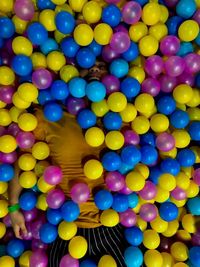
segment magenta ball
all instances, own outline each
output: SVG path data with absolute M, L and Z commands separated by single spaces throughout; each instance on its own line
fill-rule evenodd
M 0 51 L 1 61 L 2 61 L 2 65 L 5 65 L 10 66 L 12 61 L 12 56 L 6 51 L 2 49 L 2 51 Z
M 138 145 L 140 142 L 140 137 L 135 131 L 131 130 L 127 130 L 123 131 L 124 138 L 125 140 L 125 144 Z
M 160 81 L 161 91 L 167 93 L 168 93 L 172 92 L 174 88 L 178 85 L 177 79 L 175 77 L 171 77 L 167 75 L 162 75 L 159 80 Z
M 115 52 L 120 54 L 125 52 L 127 51 L 129 47 L 131 42 L 128 34 L 127 34 L 123 32 L 117 32 L 115 33 L 114 33 L 111 39 L 110 44 L 111 50 L 112 48 Z
M 154 199 L 157 193 L 157 189 L 155 184 L 150 181 L 146 181 L 144 188 L 140 191 L 139 192 L 140 197 L 146 200 L 150 200 Z
M 155 205 L 150 203 L 146 203 L 148 204 L 144 204 L 141 206 L 139 214 L 141 218 L 142 219 L 147 222 L 151 222 L 152 221 L 157 217 L 158 213 L 158 211 Z
M 126 3 L 123 8 L 122 13 L 123 21 L 128 24 L 134 24 L 139 21 L 142 14 L 142 10 L 140 4 L 134 1 L 133 1 Z
M 54 189 L 48 192 L 46 200 L 49 207 L 53 209 L 57 209 L 61 207 L 65 200 L 65 195 L 61 189 Z
M 148 58 L 147 59 L 144 66 L 145 70 L 150 76 L 155 77 L 161 73 L 162 73 L 164 67 L 164 63 L 162 58 L 161 57 L 157 55 L 154 55 Z
M 31 229 L 33 236 L 33 238 L 37 239 L 41 239 L 40 238 L 39 232 L 41 227 L 46 221 L 45 217 L 41 215 L 35 220 L 36 221 L 31 222 Z
M 31 209 L 33 210 L 27 211 L 23 211 L 23 214 L 26 222 L 30 222 L 36 219 L 38 215 L 38 209 L 36 208 Z
M 40 69 L 36 69 L 32 74 L 32 81 L 35 86 L 39 89 L 45 89 L 49 88 L 52 82 L 52 77 L 51 73 L 47 70 L 43 68 L 38 68 Z
M 23 20 L 28 21 L 30 21 L 34 16 L 34 5 L 32 1 L 30 0 L 16 0 L 15 4 L 14 5 L 14 10 L 17 16 L 18 17 Z
M 44 174 L 44 179 L 46 182 L 47 183 L 53 185 L 59 184 L 62 180 L 62 171 L 60 167 L 56 166 L 49 166 L 45 169 Z
M 175 54 L 179 51 L 180 47 L 180 41 L 177 37 L 172 35 L 167 35 L 169 36 L 166 36 L 161 40 L 160 45 L 160 51 L 161 51 L 163 55 L 168 56 L 177 55 Z
M 79 261 L 76 259 L 72 257 L 68 254 L 64 256 L 63 256 L 60 262 L 59 267 L 69 267 L 67 266 L 72 267 L 79 267 Z
M 0 162 L 11 164 L 13 164 L 17 159 L 17 153 L 18 152 L 14 151 L 10 153 L 6 153 L 0 152 Z
M 34 251 L 31 256 L 30 259 L 30 267 L 47 267 L 48 263 L 48 258 L 45 252 L 41 250 L 36 250 L 38 251 Z
M 3 216 L 3 220 L 2 220 L 4 224 L 8 227 L 11 227 L 12 223 L 11 224 L 11 219 L 9 214 L 7 214 L 4 218 Z
M 66 106 L 69 113 L 73 115 L 77 115 L 79 111 L 87 107 L 87 105 L 84 99 L 82 98 L 68 97 L 67 101 L 66 102 Z
M 8 134 L 13 135 L 15 138 L 17 135 L 20 131 L 20 129 L 17 123 L 11 123 L 8 128 L 7 130 Z
M 191 53 L 189 54 L 184 57 L 185 65 L 185 72 L 189 73 L 194 74 L 200 71 L 200 55 L 199 55 L 195 53 Z
M 133 191 L 130 189 L 125 185 L 124 188 L 119 191 L 121 193 L 125 195 L 130 195 Z
M 41 241 L 42 240 L 37 239 L 33 239 L 31 245 L 31 247 L 33 251 L 42 250 L 46 250 L 48 247 L 49 246 Z
M 181 84 L 186 84 L 192 87 L 194 86 L 195 82 L 195 75 L 188 73 L 184 71 L 179 77 L 178 75 L 178 83 Z
M 12 102 L 12 98 L 15 91 L 15 89 L 11 86 L 0 86 L 0 100 L 7 104 L 11 104 Z
M 182 58 L 178 56 L 172 56 L 170 57 L 166 60 L 165 65 L 166 74 L 172 77 L 176 77 L 182 74 L 185 68 L 185 60 Z
M 156 96 L 159 94 L 161 88 L 160 86 L 160 82 L 156 79 L 152 78 L 149 78 L 145 79 L 142 83 L 142 92 L 145 93 L 150 94 L 150 95 L 155 97 Z
M 197 10 L 193 16 L 193 20 L 195 20 L 200 26 L 200 9 L 197 9 Z
M 130 209 L 127 210 L 127 211 L 120 213 L 120 222 L 123 226 L 127 227 L 131 227 L 135 225 L 137 221 L 137 217 L 134 211 Z
M 107 186 L 109 190 L 114 191 L 114 192 L 119 191 L 123 189 L 125 185 L 125 181 L 124 176 L 120 173 L 116 171 L 112 171 L 114 172 L 110 172 L 107 174 L 105 179 L 106 185 Z
M 195 170 L 194 171 L 192 176 L 195 183 L 200 186 L 200 168 L 198 168 Z
M 106 91 L 107 95 L 109 95 L 120 90 L 120 83 L 119 79 L 116 76 L 108 74 L 104 76 L 101 81 L 105 86 L 106 87 Z
M 89 198 L 90 194 L 90 190 L 87 184 L 83 183 L 78 183 L 76 184 L 71 188 L 70 195 L 72 199 L 75 203 L 79 203 L 78 204 L 87 202 L 87 201 Z
M 200 232 L 198 231 L 192 235 L 192 242 L 193 246 L 200 246 Z
M 111 45 L 107 45 L 103 47 L 102 52 L 102 56 L 103 60 L 109 63 L 113 60 L 119 58 L 120 56 L 120 54 L 114 51 L 110 46 Z
M 0 126 L 0 137 L 6 134 L 6 129 L 2 126 Z
M 169 7 L 175 7 L 177 4 L 179 0 L 165 0 L 164 3 L 165 1 L 165 5 L 167 5 Z
M 25 236 L 21 230 L 20 233 L 20 234 L 23 240 L 32 240 L 33 238 L 32 227 L 30 223 L 26 223 L 27 234 Z
M 31 148 L 34 144 L 35 143 L 35 139 L 34 135 L 30 132 L 25 132 L 21 131 L 17 134 L 16 139 L 17 143 L 20 148 L 25 149 Z
M 122 0 L 106 0 L 104 1 L 110 4 L 116 4 L 120 2 Z
M 128 30 L 127 29 L 124 25 L 120 24 L 118 25 L 114 28 L 114 32 L 123 32 L 127 34 L 129 34 Z
M 171 150 L 175 147 L 175 140 L 173 136 L 171 134 L 164 132 L 165 133 L 161 133 L 157 136 L 156 141 L 156 145 L 159 150 L 163 152 L 167 152 Z
M 185 191 L 181 188 L 180 187 L 176 187 L 175 189 L 171 191 L 171 195 L 174 199 L 178 200 L 182 200 L 186 199 L 187 196 Z

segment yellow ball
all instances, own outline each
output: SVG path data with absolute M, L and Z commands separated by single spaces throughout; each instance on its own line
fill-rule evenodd
M 196 121 L 194 120 L 200 121 L 200 109 L 196 107 L 191 107 L 193 108 L 189 108 L 188 107 L 187 112 L 190 118 L 190 121 Z
M 132 129 L 137 133 L 140 134 L 145 134 L 147 131 L 148 133 L 148 131 L 150 127 L 150 123 L 148 119 L 144 116 L 137 116 L 131 124 Z
M 56 5 L 55 12 L 58 13 L 62 11 L 66 11 L 73 15 L 74 17 L 74 11 L 72 11 L 71 7 L 67 4 L 65 2 L 65 4 L 57 6 Z
M 5 217 L 8 213 L 8 204 L 6 200 L 0 200 L 0 218 L 1 218 Z
M 179 240 L 186 241 L 190 241 L 191 239 L 191 234 L 185 230 L 178 230 L 177 232 L 177 236 Z
M 97 25 L 94 30 L 94 38 L 97 43 L 101 45 L 105 45 L 109 44 L 113 34 L 113 30 L 112 29 L 108 24 L 104 23 L 101 23 Z
M 165 190 L 159 186 L 157 186 L 157 193 L 155 199 L 156 202 L 161 203 L 162 203 L 169 199 L 169 195 L 170 197 L 169 191 Z
M 129 172 L 126 176 L 126 183 L 127 187 L 133 191 L 137 191 L 135 192 L 142 190 L 145 184 L 145 179 L 143 175 L 136 171 L 133 171 Z
M 154 25 L 149 28 L 149 34 L 155 38 L 156 40 L 161 41 L 161 39 L 167 35 L 168 34 L 168 30 L 167 26 L 163 23 L 160 22 Z
M 37 202 L 36 207 L 41 210 L 46 211 L 48 207 L 48 205 L 46 201 L 46 194 L 40 194 L 37 200 Z
M 71 239 L 76 235 L 77 231 L 77 225 L 73 222 L 69 222 L 63 221 L 59 224 L 58 229 L 58 234 L 61 239 L 65 240 L 69 240 Z
M 3 267 L 9 267 L 7 266 L 11 267 L 15 267 L 15 261 L 12 257 L 8 256 L 3 256 L 1 257 L 0 258 L 0 266 Z
M 12 17 L 12 20 L 15 26 L 15 29 L 16 33 L 21 34 L 23 34 L 26 30 L 28 23 L 28 21 L 25 21 L 21 19 L 15 15 Z
M 195 219 L 192 214 L 187 214 L 183 216 L 182 221 L 182 225 L 185 230 L 190 233 L 195 233 L 196 229 L 195 224 Z
M 94 112 L 96 116 L 101 117 L 103 117 L 109 110 L 109 108 L 106 100 L 104 98 L 102 101 L 98 102 L 94 102 L 91 104 L 91 108 L 93 112 Z
M 108 148 L 112 150 L 117 150 L 121 148 L 124 144 L 124 137 L 122 133 L 118 131 L 112 131 L 108 132 L 105 138 L 105 143 Z
M 19 177 L 19 181 L 20 185 L 24 188 L 31 188 L 36 185 L 37 182 L 37 178 L 36 174 L 32 171 L 25 171 L 27 172 L 22 172 Z
M 17 147 L 16 139 L 13 136 L 9 135 L 4 135 L 0 137 L 0 151 L 4 153 L 10 153 L 14 151 Z
M 147 166 L 143 164 L 140 163 L 135 166 L 135 170 L 142 174 L 146 180 L 149 176 L 149 172 L 150 173 L 148 166 Z
M 150 95 L 146 93 L 141 93 L 143 94 L 138 95 L 135 100 L 135 106 L 138 111 L 138 112 L 143 113 L 144 113 L 148 112 L 152 110 L 155 104 L 154 98 Z
M 96 179 L 100 178 L 103 172 L 103 167 L 101 163 L 98 160 L 92 159 L 90 160 L 89 160 L 85 163 L 84 168 L 84 173 L 86 177 L 92 180 L 96 180 Z
M 117 265 L 113 257 L 109 255 L 104 255 L 104 257 L 103 255 L 98 263 L 98 267 L 117 267 Z
M 110 110 L 114 112 L 120 112 L 124 110 L 126 108 L 127 104 L 127 100 L 125 96 L 125 95 L 120 92 L 115 92 L 110 95 L 109 96 L 107 100 L 107 103 Z
M 152 116 L 150 121 L 150 125 L 152 130 L 157 133 L 166 131 L 168 129 L 169 125 L 169 120 L 167 116 L 163 114 L 156 114 Z
M 0 194 L 4 194 L 6 192 L 8 187 L 8 183 L 6 182 L 0 181 Z
M 189 186 L 186 190 L 187 199 L 188 198 L 192 198 L 198 195 L 199 191 L 199 186 L 195 183 L 192 181 L 190 181 L 190 185 Z
M 26 171 L 30 171 L 34 169 L 36 162 L 35 158 L 29 153 L 24 153 L 26 154 L 21 155 L 18 160 L 18 164 L 21 170 Z
M 13 7 L 14 1 L 12 0 L 1 0 L 0 3 L 0 11 L 4 13 L 12 12 L 13 11 Z
M 17 91 L 19 96 L 22 100 L 29 102 L 32 102 L 36 100 L 38 96 L 38 90 L 35 85 L 31 84 L 33 83 L 27 83 L 27 82 L 22 84 L 18 87 Z
M 130 26 L 129 30 L 129 34 L 130 38 L 133 42 L 137 42 L 143 37 L 148 34 L 148 27 L 142 22 L 138 22 Z
M 200 104 L 200 93 L 198 89 L 194 88 L 193 91 L 193 95 L 190 101 L 188 103 L 187 101 L 187 106 L 192 107 L 198 107 Z
M 142 18 L 143 22 L 147 25 L 154 25 L 158 22 L 159 22 L 161 16 L 161 12 L 160 5 L 157 3 L 150 3 L 146 4 L 143 8 L 142 14 Z
M 73 237 L 70 241 L 68 247 L 69 253 L 73 258 L 78 259 L 83 258 L 85 255 L 87 251 L 88 247 L 88 246 L 87 242 L 85 238 L 81 236 L 75 236 L 77 237 Z
M 174 265 L 174 261 L 172 257 L 169 253 L 166 252 L 162 252 L 161 254 L 163 259 L 163 265 L 161 266 L 168 267 L 174 266 L 173 263 Z
M 173 257 L 176 261 L 186 261 L 188 258 L 188 249 L 186 245 L 184 243 L 180 242 L 176 242 L 172 244 L 170 248 L 170 251 Z
M 181 167 L 181 171 L 184 172 L 190 179 L 193 175 L 194 170 L 193 166 L 189 166 L 191 167 Z
M 46 58 L 45 55 L 41 54 L 43 53 L 38 52 L 34 52 L 31 56 L 31 58 L 33 66 L 34 69 L 39 68 L 46 68 L 47 66 Z
M 122 111 L 120 113 L 122 120 L 122 121 L 127 123 L 132 121 L 136 118 L 137 114 L 137 111 L 134 105 L 130 103 L 127 103 L 127 104 L 126 108 Z
M 30 258 L 32 254 L 32 251 L 26 251 L 20 256 L 19 261 L 19 263 L 20 267 L 29 267 L 30 265 Z
M 109 209 L 108 210 L 104 210 L 101 215 L 100 218 L 100 220 L 101 224 L 107 227 L 112 227 L 116 226 L 119 222 L 119 215 L 115 210 Z
M 144 262 L 147 267 L 162 267 L 163 265 L 163 260 L 162 256 L 160 252 L 156 250 L 147 250 L 144 255 Z
M 179 222 L 177 220 L 173 220 L 175 221 L 168 222 L 168 229 L 164 232 L 161 234 L 166 237 L 171 237 L 176 234 L 177 231 L 179 227 Z
M 12 69 L 6 66 L 0 66 L 0 84 L 3 85 L 9 85 L 13 84 L 13 83 L 15 79 L 15 75 Z
M 166 6 L 162 5 L 160 5 L 160 11 L 161 9 L 160 18 L 160 22 L 165 23 L 167 20 L 169 16 L 169 12 Z
M 69 35 L 66 35 L 57 30 L 55 31 L 54 32 L 54 38 L 56 41 L 56 42 L 60 44 L 63 39 L 67 36 Z
M 171 202 L 175 204 L 178 208 L 181 207 L 185 206 L 186 200 L 187 199 L 181 200 L 176 200 L 175 198 L 171 197 L 170 198 Z
M 84 5 L 83 8 L 82 13 L 84 18 L 87 22 L 88 23 L 96 23 L 101 19 L 102 9 L 98 2 L 94 1 L 90 1 Z
M 72 79 L 72 78 L 77 77 L 79 76 L 79 72 L 78 72 L 77 68 L 71 65 L 66 65 L 62 67 L 60 71 L 60 75 L 61 79 L 67 83 L 68 82 Z
M 37 119 L 33 114 L 29 113 L 24 113 L 20 115 L 18 119 L 18 125 L 20 129 L 26 132 L 32 131 L 37 127 L 37 123 L 38 123 Z
M 17 123 L 18 122 L 18 118 L 19 116 L 24 110 L 18 108 L 14 106 L 9 110 L 10 118 L 11 116 L 12 121 Z
M 179 187 L 184 190 L 185 190 L 189 187 L 190 183 L 190 178 L 183 172 L 179 172 L 179 173 L 176 177 L 176 183 L 177 187 Z
M 188 267 L 188 265 L 187 264 L 182 262 L 179 262 L 175 264 L 174 263 L 173 267 Z
M 161 217 L 158 216 L 156 219 L 150 222 L 151 228 L 157 232 L 157 233 L 161 233 L 167 230 L 168 226 L 168 222 L 164 221 Z
M 165 152 L 161 151 L 159 151 L 159 156 L 160 154 L 161 158 L 169 158 L 169 157 L 174 159 L 175 157 L 176 159 L 177 153 L 177 148 L 175 147 L 169 151 Z
M 147 228 L 147 222 L 143 220 L 142 220 L 140 216 L 137 216 L 137 225 L 141 231 L 145 231 Z M 138 211 L 139 213 L 139 210 Z
M 178 148 L 184 148 L 188 146 L 190 142 L 191 139 L 190 136 L 186 130 L 176 130 L 172 132 L 172 134 L 175 140 L 175 146 Z
M 7 104 L 0 100 L 0 109 L 6 107 Z
M 96 127 L 92 127 L 86 131 L 85 135 L 85 139 L 88 144 L 93 147 L 97 147 L 101 146 L 104 142 L 105 137 L 104 134 L 104 133 L 100 128 Z
M 176 180 L 174 176 L 173 175 L 168 173 L 163 173 L 165 174 L 161 174 L 158 181 L 159 186 L 163 189 L 168 191 L 172 191 L 176 186 Z
M 191 100 L 193 96 L 193 90 L 189 85 L 185 84 L 181 84 L 177 86 L 173 91 L 173 96 L 176 101 L 177 102 L 181 104 L 185 104 Z
M 67 1 L 65 0 L 51 0 L 51 2 L 52 2 L 56 5 L 62 5 Z
M 74 31 L 74 38 L 77 43 L 78 44 L 82 46 L 87 46 L 93 41 L 94 35 L 92 28 L 89 25 L 85 24 L 80 24 L 77 26 L 76 27 Z
M 185 20 L 180 26 L 178 30 L 178 35 L 181 40 L 185 42 L 189 42 L 192 41 L 198 36 L 199 32 L 199 26 L 197 22 L 193 20 Z
M 128 76 L 135 78 L 140 84 L 144 81 L 145 77 L 145 72 L 143 68 L 142 67 L 134 66 L 135 67 L 131 67 L 129 70 Z
M 18 55 L 19 54 L 23 54 L 27 56 L 30 56 L 31 55 L 33 51 L 33 47 L 31 42 L 26 38 L 22 36 L 18 36 L 13 39 L 12 46 L 13 52 Z
M 87 0 L 79 0 L 73 1 L 75 0 L 69 0 L 69 2 L 68 0 L 69 4 L 73 11 L 77 12 L 81 12 L 83 7 L 86 2 L 87 4 Z
M 66 63 L 66 59 L 65 57 L 61 52 L 57 51 L 53 51 L 49 53 L 47 57 L 47 64 L 48 68 L 54 71 L 59 71 Z
M 48 144 L 47 144 L 44 142 L 37 142 L 37 143 L 33 145 L 32 150 L 32 154 L 34 158 L 38 160 L 42 160 L 46 159 L 49 155 L 50 154 L 50 150 Z
M 12 99 L 14 105 L 19 109 L 27 109 L 31 104 L 31 102 L 24 101 L 21 97 L 20 99 L 18 92 L 15 92 Z
M 6 231 L 6 227 L 4 223 L 2 222 L 0 222 L 0 238 L 3 238 L 4 234 L 5 236 Z
M 157 51 L 159 46 L 158 40 L 153 36 L 151 35 L 148 35 L 144 36 L 144 37 L 140 39 L 139 44 L 139 49 L 141 54 L 146 57 L 154 55 Z
M 45 27 L 47 31 L 54 31 L 56 30 L 55 19 L 55 11 L 54 11 L 50 9 L 44 9 L 46 10 L 42 10 L 39 15 L 39 22 Z
M 0 126 L 8 126 L 12 121 L 11 117 L 10 116 L 9 111 L 6 109 L 0 109 Z
M 144 234 L 143 245 L 148 249 L 155 249 L 159 246 L 160 242 L 160 237 L 158 233 L 154 230 L 146 230 L 145 232 L 144 230 Z
M 38 181 L 37 184 L 38 188 L 42 193 L 46 193 L 55 187 L 54 185 L 49 185 L 51 184 L 46 183 L 43 177 L 44 176 L 41 176 Z
M 50 165 L 48 161 L 42 160 L 44 161 L 38 161 L 35 166 L 34 171 L 36 175 L 40 177 L 41 176 L 43 175 L 45 169 Z

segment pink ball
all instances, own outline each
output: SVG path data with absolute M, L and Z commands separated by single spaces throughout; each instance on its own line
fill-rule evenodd
M 125 195 L 130 195 L 133 191 L 130 189 L 125 185 L 124 188 L 119 191 L 121 193 Z
M 140 209 L 140 213 L 139 211 L 140 216 L 144 221 L 149 222 L 153 221 L 157 216 L 158 212 L 157 208 L 154 204 L 148 203 L 147 204 L 143 204 Z
M 30 267 L 47 267 L 48 263 L 48 258 L 45 252 L 40 250 L 36 250 L 38 251 L 34 251 L 31 256 L 30 259 Z
M 138 145 L 140 142 L 140 137 L 135 131 L 131 130 L 125 130 L 123 133 L 125 141 L 125 144 L 129 145 L 127 144 Z
M 42 250 L 46 250 L 48 247 L 48 245 L 43 243 L 41 240 L 37 239 L 33 239 L 31 245 L 33 247 L 31 247 L 33 251 Z
M 146 181 L 144 188 L 140 191 L 139 192 L 140 197 L 146 200 L 150 200 L 154 199 L 157 193 L 157 189 L 155 185 L 155 184 L 150 181 Z
M 31 209 L 33 210 L 27 211 L 23 211 L 23 214 L 26 222 L 30 222 L 36 219 L 38 215 L 38 209 L 36 208 Z
M 0 152 L 0 162 L 11 164 L 13 164 L 17 159 L 17 153 L 18 152 L 14 151 L 10 153 L 6 153 Z
M 20 129 L 17 123 L 11 123 L 8 128 L 7 133 L 15 137 L 17 136 L 17 135 L 20 131 Z
M 155 97 L 156 96 L 159 94 L 160 90 L 160 85 L 159 81 L 153 78 L 149 78 L 145 79 L 142 83 L 142 92 L 145 93 L 149 94 Z
M 105 85 L 106 89 L 106 91 L 107 95 L 109 95 L 120 90 L 120 82 L 118 78 L 116 76 L 108 74 L 109 75 L 105 75 L 102 79 L 101 82 Z
M 52 82 L 52 76 L 50 72 L 46 69 L 42 68 L 39 68 L 35 70 L 32 74 L 32 81 L 35 86 L 39 89 L 45 89 L 49 88 Z
M 70 192 L 70 195 L 73 201 L 79 204 L 82 203 L 86 203 L 89 198 L 90 194 L 90 190 L 87 184 L 83 183 L 79 183 L 75 184 L 72 188 Z
M 0 100 L 7 104 L 11 104 L 12 102 L 12 98 L 15 91 L 14 87 L 10 86 L 0 86 Z
M 159 150 L 165 152 L 167 152 L 171 150 L 175 147 L 175 140 L 173 136 L 171 134 L 164 132 L 165 133 L 161 133 L 157 136 L 156 141 L 156 145 Z
M 172 77 L 176 77 L 182 74 L 185 68 L 185 63 L 184 59 L 178 56 L 172 56 L 170 57 L 166 60 L 165 65 L 166 74 Z
M 176 187 L 175 189 L 171 191 L 171 195 L 174 199 L 178 200 L 182 200 L 186 199 L 187 196 L 186 193 L 182 188 Z
M 199 55 L 195 53 L 191 53 L 189 54 L 184 57 L 185 63 L 185 72 L 189 73 L 194 74 L 200 71 L 200 55 Z
M 34 144 L 35 143 L 35 139 L 34 135 L 30 132 L 26 132 L 20 131 L 17 135 L 16 139 L 17 143 L 18 144 L 20 148 L 25 149 L 31 148 Z
M 114 51 L 110 46 L 111 45 L 107 45 L 103 47 L 102 52 L 102 56 L 103 60 L 109 63 L 113 60 L 119 58 L 120 56 L 120 54 Z
M 118 32 L 114 33 L 111 39 L 110 45 L 111 49 L 113 49 L 115 52 L 120 54 L 126 52 L 130 46 L 131 41 L 130 40 L 129 35 L 123 32 Z
M 169 36 L 166 36 L 161 40 L 160 45 L 160 51 L 161 51 L 163 55 L 168 56 L 177 55 L 175 54 L 179 51 L 180 47 L 180 41 L 177 37 L 172 35 L 167 35 Z
M 193 179 L 196 184 L 200 186 L 200 168 L 199 168 L 195 170 L 193 174 Z
M 195 82 L 195 75 L 193 75 L 184 71 L 179 77 L 178 75 L 178 83 L 181 84 L 186 84 L 192 87 L 194 86 Z
M 106 185 L 107 186 L 109 190 L 114 191 L 114 192 L 119 191 L 123 189 L 125 185 L 125 181 L 124 176 L 120 173 L 116 171 L 112 171 L 114 172 L 110 172 L 107 174 L 105 179 Z
M 63 256 L 60 262 L 59 267 L 79 267 L 79 261 L 77 259 L 73 258 L 68 254 L 64 256 Z
M 54 185 L 59 184 L 62 180 L 62 171 L 60 167 L 56 166 L 49 166 L 45 169 L 44 174 L 44 180 L 49 184 Z
M 131 227 L 135 225 L 137 221 L 137 217 L 134 211 L 130 209 L 127 210 L 127 211 L 120 213 L 120 222 L 123 226 L 127 227 Z
M 32 1 L 30 0 L 16 0 L 15 4 L 14 5 L 14 10 L 17 16 L 21 19 L 26 21 L 30 21 L 34 16 L 34 5 Z
M 61 189 L 54 189 L 48 192 L 46 200 L 49 207 L 53 209 L 57 209 L 61 207 L 65 200 L 65 195 Z
M 161 57 L 157 55 L 154 55 L 150 57 L 145 61 L 145 63 L 144 67 L 146 71 L 150 76 L 155 77 L 161 73 L 162 73 L 164 67 L 164 63 L 162 58 Z
M 172 92 L 174 88 L 178 85 L 177 79 L 175 77 L 171 77 L 167 75 L 162 75 L 159 80 L 160 81 L 161 91 L 167 93 L 168 93 Z
M 122 11 L 122 16 L 125 23 L 130 24 L 134 24 L 139 21 L 142 14 L 142 10 L 140 4 L 136 3 L 138 2 L 132 1 L 127 3 L 126 3 L 123 8 Z

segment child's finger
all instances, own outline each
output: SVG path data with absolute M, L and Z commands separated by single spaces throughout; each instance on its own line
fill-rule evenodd
M 20 235 L 20 227 L 17 225 L 16 224 L 13 228 L 15 235 L 17 238 L 22 239 Z
M 24 236 L 25 236 L 29 233 L 28 232 L 24 223 L 20 225 L 21 230 Z

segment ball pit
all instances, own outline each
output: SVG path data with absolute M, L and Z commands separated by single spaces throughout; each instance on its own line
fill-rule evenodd
M 48 247 L 58 237 L 67 242 L 65 254 L 60 259 L 59 267 L 69 266 L 74 267 L 117 267 L 117 259 L 103 251 L 101 257 L 89 258 L 87 252 L 91 252 L 90 245 L 84 236 L 79 235 L 79 220 L 89 205 L 98 215 L 98 226 L 114 227 L 120 224 L 124 227 L 123 240 L 128 243 L 122 252 L 126 266 L 135 267 L 143 266 L 152 267 L 172 266 L 177 267 L 200 267 L 200 241 L 198 224 L 200 212 L 199 188 L 200 184 L 200 113 L 199 109 L 200 103 L 200 51 L 200 0 L 164 0 L 156 1 L 138 0 L 132 1 L 118 0 L 0 0 L 0 217 L 0 267 L 48 267 Z M 53 150 L 52 140 L 58 138 L 57 143 L 62 143 L 61 137 L 57 138 L 56 133 L 65 124 L 72 128 L 72 135 L 81 130 L 81 144 L 74 142 L 72 165 L 69 171 L 76 171 L 75 178 L 66 183 L 66 171 L 57 159 L 51 162 Z M 10 189 L 9 185 L 17 174 L 22 190 L 18 200 L 21 211 L 17 213 L 27 226 L 27 236 L 23 226 L 18 226 L 20 239 L 16 239 L 11 228 L 11 218 L 9 203 Z M 89 152 L 81 154 L 81 167 L 84 178 L 80 177 L 80 169 L 76 167 L 76 153 L 84 142 Z M 51 139 L 46 131 L 43 138 L 38 138 L 37 131 L 47 127 L 55 127 Z M 36 111 L 35 105 L 40 105 L 39 109 L 46 121 L 42 126 Z M 65 157 L 70 161 L 67 143 Z M 104 72 L 101 62 L 105 62 L 107 70 Z M 68 193 L 62 188 L 69 185 Z M 76 120 L 76 126 L 71 124 L 71 120 Z M 92 186 L 99 183 L 101 188 Z M 68 139 L 68 131 L 64 134 Z M 69 149 L 71 140 L 69 135 Z

